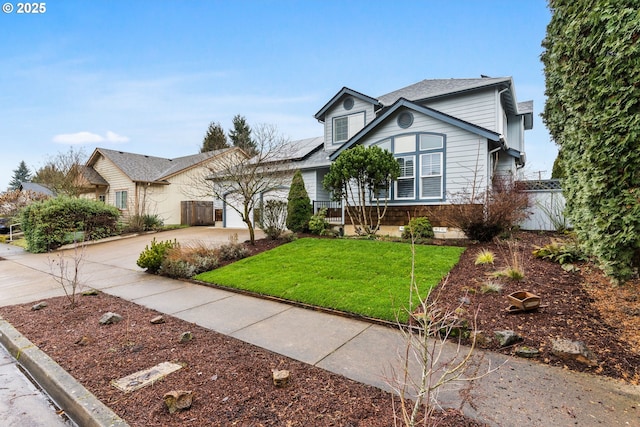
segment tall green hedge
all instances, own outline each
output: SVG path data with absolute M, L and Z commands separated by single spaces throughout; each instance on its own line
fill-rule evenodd
M 543 114 L 544 121 L 563 156 L 562 163 L 564 174 L 563 188 L 567 202 L 567 213 L 581 242 L 588 253 L 597 257 L 606 273 L 616 280 L 624 280 L 632 276 L 640 264 L 640 13 L 637 0 L 549 0 L 552 16 L 543 45 L 544 51 L 541 57 L 544 64 L 547 100 Z
M 101 202 L 84 199 L 66 197 L 62 196 L 55 198 L 33 203 L 23 209 L 20 215 L 21 225 L 27 244 L 27 250 L 36 253 L 47 252 L 72 241 L 78 237 L 78 232 L 82 232 L 84 240 L 93 240 L 116 234 L 118 227 L 119 210 L 115 207 L 106 205 Z

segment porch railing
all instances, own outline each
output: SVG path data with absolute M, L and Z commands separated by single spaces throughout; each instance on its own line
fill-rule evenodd
M 325 207 L 327 211 L 326 216 L 326 220 L 331 224 L 344 224 L 344 213 L 341 202 L 331 201 L 313 201 L 313 213 L 315 214 Z

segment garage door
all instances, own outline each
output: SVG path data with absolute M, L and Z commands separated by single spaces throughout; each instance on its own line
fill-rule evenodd
M 239 228 L 246 229 L 247 227 L 246 223 L 242 219 L 240 214 L 234 209 L 225 203 L 224 205 L 223 218 L 223 223 L 225 228 Z

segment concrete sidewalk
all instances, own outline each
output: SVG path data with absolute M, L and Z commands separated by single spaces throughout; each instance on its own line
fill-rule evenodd
M 134 264 L 139 254 L 152 236 L 141 236 L 134 238 L 86 247 L 83 279 L 91 287 L 247 342 L 345 376 L 354 380 L 388 390 L 393 371 L 400 372 L 400 357 L 405 341 L 400 332 L 387 327 L 195 284 L 173 280 L 145 273 Z M 478 374 L 500 365 L 498 370 L 468 385 L 449 386 L 439 395 L 441 406 L 459 408 L 469 416 L 496 426 L 640 426 L 640 388 L 608 379 L 564 370 L 488 352 L 477 351 L 473 361 Z M 0 284 L 0 305 L 32 302 L 64 293 L 49 275 L 49 255 L 34 255 L 6 245 L 0 245 Z M 221 230 L 187 229 L 155 236 L 161 240 L 177 238 L 181 243 L 190 239 L 223 243 L 229 240 L 228 232 Z M 454 345 L 444 344 L 444 358 L 454 357 L 457 351 Z

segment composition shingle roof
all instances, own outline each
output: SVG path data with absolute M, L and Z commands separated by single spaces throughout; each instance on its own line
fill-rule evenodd
M 476 78 L 460 79 L 456 78 L 446 79 L 426 79 L 421 81 L 378 97 L 378 99 L 383 105 L 387 106 L 391 105 L 401 98 L 404 98 L 410 101 L 415 101 L 476 89 L 487 86 L 510 82 L 511 78 L 507 77 L 491 78 L 486 76 L 481 78 Z
M 159 182 L 181 171 L 207 160 L 217 156 L 225 151 L 230 149 L 224 149 L 175 158 L 171 159 L 125 152 L 101 148 L 95 150 L 100 153 L 112 162 L 133 181 L 140 182 Z

